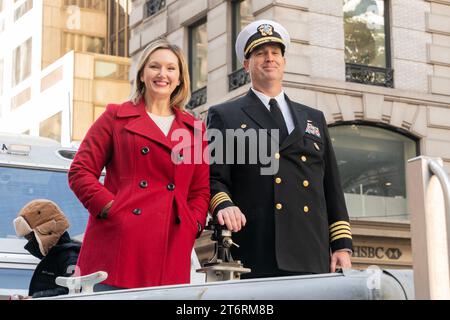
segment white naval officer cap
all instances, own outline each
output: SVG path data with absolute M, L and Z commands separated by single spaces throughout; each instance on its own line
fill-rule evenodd
M 278 43 L 281 45 L 283 56 L 290 43 L 290 36 L 286 29 L 279 23 L 269 20 L 257 20 L 246 26 L 239 34 L 236 41 L 235 48 L 236 54 L 241 64 L 243 63 L 244 58 L 248 59 L 252 51 L 260 45 L 268 43 Z

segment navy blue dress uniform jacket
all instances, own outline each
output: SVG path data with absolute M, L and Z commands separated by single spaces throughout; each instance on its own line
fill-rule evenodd
M 237 136 L 226 136 L 225 129 L 236 129 L 246 132 L 253 129 L 276 129 L 277 127 L 269 111 L 250 89 L 246 96 L 209 108 L 207 122 L 209 132 L 220 130 L 223 134 L 225 148 L 221 148 L 216 138 L 210 138 L 210 148 L 212 159 L 221 153 L 233 160 L 233 164 L 211 163 L 210 169 L 211 191 L 210 211 L 214 216 L 220 209 L 234 205 L 238 206 L 245 215 L 247 220 L 246 226 L 233 235 L 233 239 L 240 247 L 232 247 L 232 255 L 235 260 L 241 260 L 244 266 L 253 269 L 249 277 L 276 273 L 280 270 L 296 272 L 326 273 L 330 271 L 330 252 L 346 248 L 352 250 L 352 239 L 348 215 L 341 186 L 335 157 L 328 131 L 326 121 L 321 111 L 293 102 L 286 97 L 295 125 L 294 131 L 280 144 L 278 153 L 270 150 L 270 140 L 276 138 L 268 135 L 266 141 L 260 141 L 265 136 L 258 137 L 258 146 L 267 142 L 267 156 L 272 156 L 272 161 L 278 161 L 279 169 L 277 173 L 269 175 L 261 175 L 261 169 L 269 166 L 260 159 L 255 163 L 251 163 L 249 156 L 250 148 L 256 144 L 245 141 L 245 163 L 237 163 Z

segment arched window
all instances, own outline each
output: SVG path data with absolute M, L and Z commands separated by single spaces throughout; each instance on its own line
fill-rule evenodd
M 342 185 L 349 214 L 352 219 L 376 220 L 381 221 L 408 220 L 409 216 L 407 208 L 407 201 L 405 175 L 407 160 L 414 157 L 418 154 L 417 142 L 405 135 L 383 128 L 361 124 L 347 124 L 330 127 L 329 129 L 336 155 Z

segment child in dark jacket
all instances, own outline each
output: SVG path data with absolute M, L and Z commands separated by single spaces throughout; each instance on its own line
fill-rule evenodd
M 14 221 L 14 225 L 17 235 L 25 237 L 28 241 L 24 248 L 34 256 L 41 260 L 35 270 L 30 283 L 29 292 L 29 297 L 36 298 L 55 296 L 68 293 L 68 288 L 59 286 L 54 282 L 58 276 L 69 277 L 74 273 L 81 245 L 82 244 L 71 239 L 67 231 L 69 224 L 64 214 L 61 210 L 54 202 L 44 199 L 40 199 L 32 201 L 23 207 Z

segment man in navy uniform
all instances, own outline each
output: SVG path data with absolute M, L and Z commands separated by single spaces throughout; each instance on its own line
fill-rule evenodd
M 351 268 L 352 239 L 349 219 L 341 186 L 335 157 L 323 112 L 289 100 L 283 90 L 282 83 L 286 61 L 284 54 L 290 42 L 289 34 L 283 26 L 271 20 L 259 20 L 248 25 L 239 34 L 235 45 L 237 55 L 251 79 L 251 87 L 246 95 L 235 100 L 211 107 L 208 112 L 207 122 L 209 131 L 221 132 L 224 140 L 223 147 L 212 138 L 211 189 L 210 212 L 217 217 L 219 223 L 234 231 L 233 239 L 240 247 L 233 247 L 231 252 L 234 260 L 241 260 L 245 267 L 251 268 L 252 272 L 241 277 L 251 278 L 335 272 L 337 266 Z M 277 165 L 272 174 L 262 174 L 265 163 L 259 160 L 255 163 L 249 163 L 249 153 L 256 152 L 255 145 L 260 146 L 262 135 L 257 135 L 257 143 L 244 143 L 244 150 L 235 147 L 237 134 L 231 138 L 225 133 L 231 129 L 243 132 L 269 130 L 266 140 L 269 144 L 275 140 L 277 150 L 269 155 Z M 233 162 L 225 159 L 214 162 L 214 157 L 222 153 L 226 159 L 234 147 Z M 235 162 L 240 153 L 244 153 L 246 163 Z

